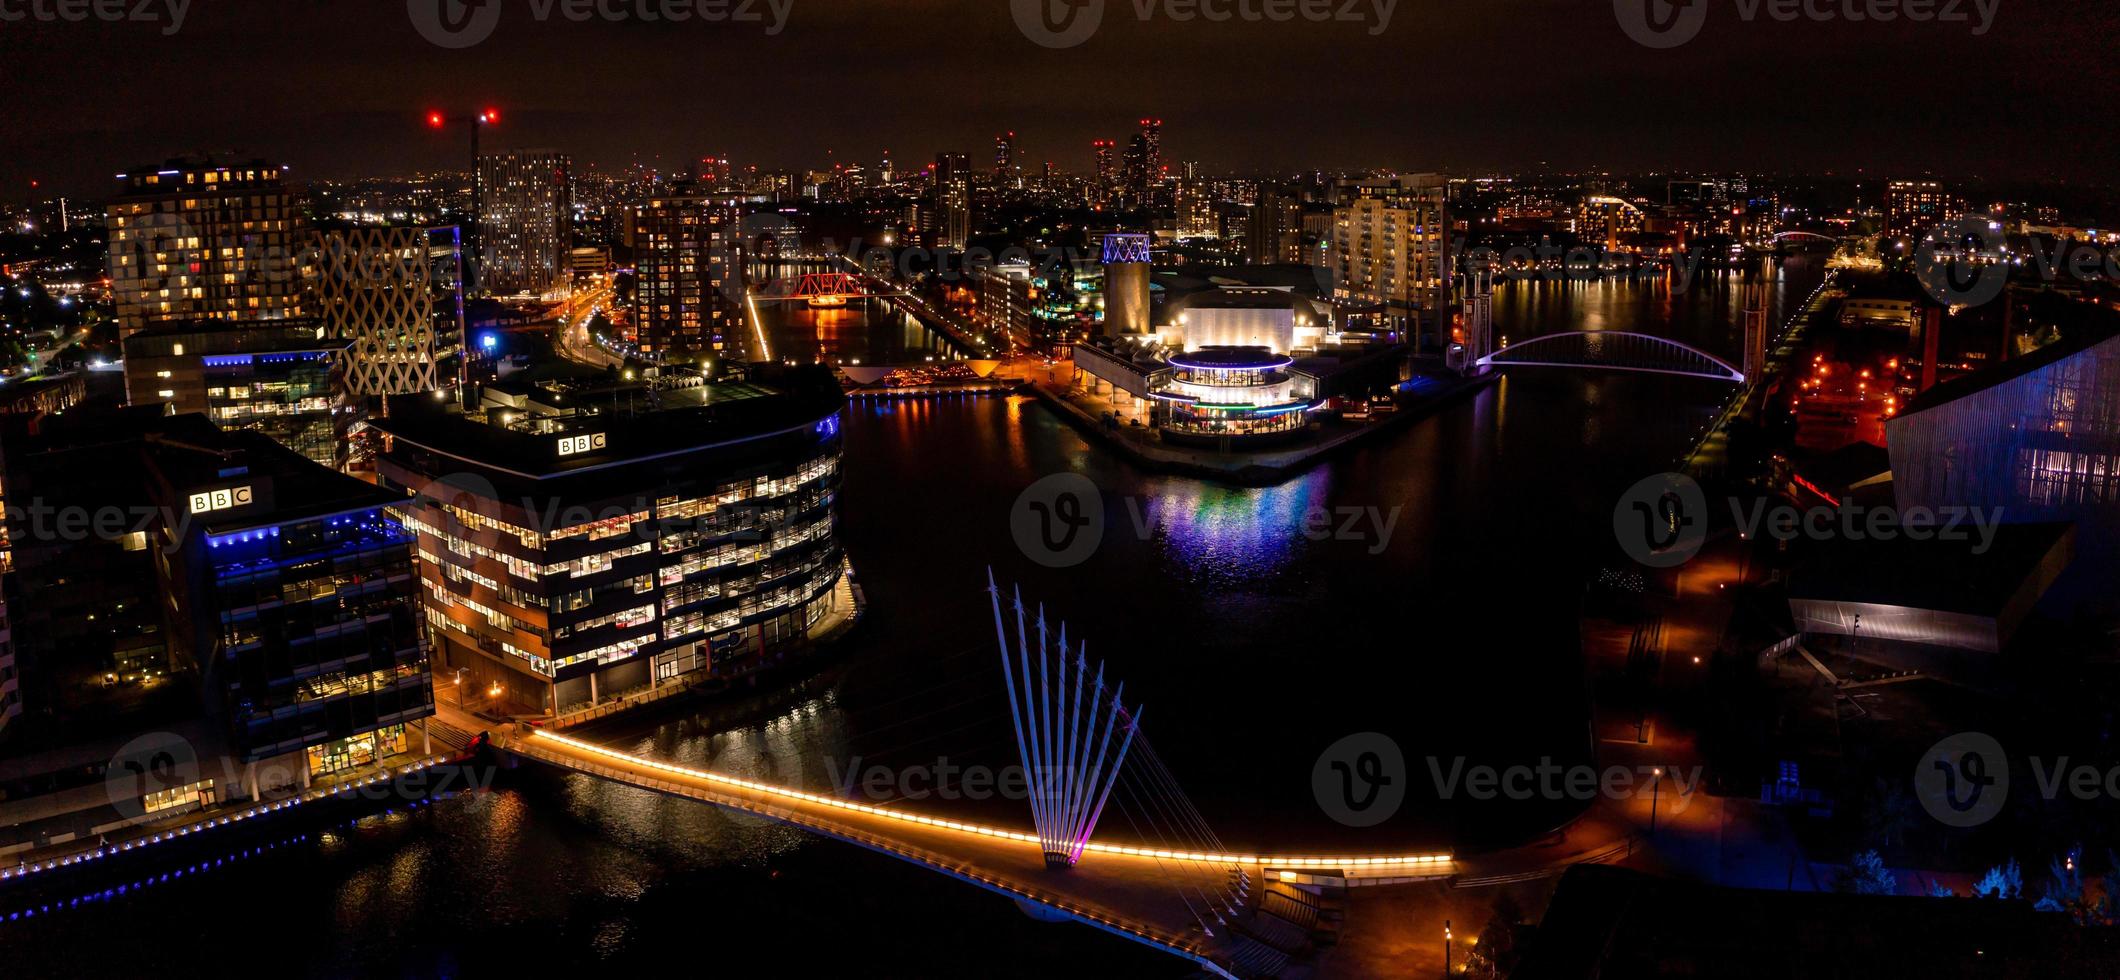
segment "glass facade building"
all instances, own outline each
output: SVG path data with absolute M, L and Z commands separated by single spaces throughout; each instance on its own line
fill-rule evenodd
M 256 433 L 229 433 L 218 446 L 156 445 L 149 452 L 157 486 L 170 512 L 191 518 L 162 526 L 157 557 L 175 626 L 199 667 L 209 705 L 218 708 L 228 725 L 233 753 L 247 763 L 301 752 L 309 776 L 374 762 L 404 746 L 404 725 L 433 713 L 427 655 L 420 626 L 413 537 L 385 514 L 396 496 L 311 464 Z
M 556 713 L 687 675 L 731 677 L 777 662 L 843 606 L 844 559 L 836 535 L 843 394 L 825 377 L 772 391 L 755 385 L 713 385 L 655 392 L 661 407 L 483 421 L 434 409 L 408 409 L 370 423 L 385 435 L 377 472 L 386 486 L 413 494 L 397 515 L 418 538 L 425 614 L 439 650 L 438 679 L 467 702 Z

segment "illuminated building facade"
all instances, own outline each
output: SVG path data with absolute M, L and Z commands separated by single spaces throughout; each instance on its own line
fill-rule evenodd
M 1151 326 L 1150 238 L 1143 234 L 1110 234 L 1103 239 L 1101 258 L 1105 278 L 1104 295 L 1105 310 L 1100 331 L 1101 336 L 1136 335 L 1150 333 Z
M 1902 238 L 1918 241 L 1938 225 L 1964 218 L 1964 205 L 1938 182 L 1895 180 L 1887 184 L 1884 196 L 1884 235 L 1888 238 Z
M 418 536 L 426 615 L 438 645 L 437 677 L 466 700 L 521 711 L 565 711 L 628 690 L 684 679 L 741 676 L 778 661 L 851 608 L 836 527 L 844 395 L 824 372 L 790 372 L 783 381 L 658 391 L 659 408 L 547 414 L 494 413 L 486 422 L 433 408 L 410 410 L 373 423 L 386 436 L 378 473 L 384 485 L 416 495 L 401 508 L 402 521 Z
M 1351 182 L 1340 188 L 1342 200 L 1335 208 L 1332 239 L 1328 252 L 1332 272 L 1334 300 L 1348 304 L 1379 306 L 1390 323 L 1408 335 L 1424 328 L 1437 329 L 1447 287 L 1445 183 L 1433 174 Z
M 546 293 L 564 283 L 572 204 L 570 159 L 554 150 L 519 150 L 480 157 L 478 176 L 482 198 L 479 247 L 480 260 L 475 282 L 485 291 L 497 294 Z
M 1203 347 L 1169 357 L 1169 377 L 1151 393 L 1153 398 L 1168 404 L 1168 416 L 1161 426 L 1165 437 L 1255 439 L 1300 431 L 1307 423 L 1305 413 L 1313 404 L 1307 393 L 1299 393 L 1299 380 L 1287 370 L 1295 364 L 1291 357 L 1260 347 Z
M 348 341 L 327 339 L 318 321 L 297 320 L 270 327 L 244 327 L 202 323 L 136 333 L 125 340 L 127 393 L 133 405 L 161 405 L 168 414 L 204 413 L 223 429 L 259 431 L 316 462 L 337 468 L 346 461 L 346 436 L 354 417 L 344 381 Z
M 1303 217 L 1302 202 L 1293 195 L 1262 189 L 1249 215 L 1246 239 L 1246 258 L 1249 263 L 1259 265 L 1302 262 L 1301 248 Z
M 1947 507 L 1999 508 L 2003 522 L 2070 521 L 2078 526 L 2079 569 L 2095 569 L 2100 605 L 2111 606 L 2115 597 L 2103 575 L 2120 549 L 2120 337 L 2063 340 L 1998 366 L 1937 385 L 1922 393 L 1886 424 L 1895 498 L 1900 509 Z
M 630 211 L 629 240 L 636 254 L 636 288 L 634 315 L 638 346 L 644 354 L 681 355 L 723 351 L 741 321 L 741 260 L 733 237 L 737 211 L 731 202 L 697 195 L 678 195 L 650 199 Z
M 121 337 L 156 326 L 196 320 L 259 321 L 292 317 L 301 313 L 304 278 L 299 259 L 306 232 L 295 194 L 283 185 L 280 167 L 256 160 L 225 166 L 209 159 L 188 159 L 118 175 L 124 186 L 108 205 L 108 267 Z
M 188 517 L 155 529 L 156 566 L 168 601 L 172 636 L 198 667 L 210 710 L 227 724 L 233 754 L 251 768 L 246 779 L 255 798 L 259 768 L 278 762 L 305 786 L 312 777 L 369 766 L 422 745 L 409 726 L 434 713 L 427 650 L 422 638 L 412 537 L 385 514 L 401 497 L 315 465 L 256 432 L 229 432 L 210 440 L 151 440 L 146 443 L 151 485 L 164 513 Z
M 364 226 L 325 230 L 319 237 L 318 275 L 319 313 L 328 339 L 346 343 L 345 380 L 351 394 L 360 398 L 430 392 L 456 386 L 463 347 L 462 251 L 457 227 Z

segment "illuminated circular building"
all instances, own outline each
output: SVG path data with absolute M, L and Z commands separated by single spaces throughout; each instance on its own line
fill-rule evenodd
M 1298 393 L 1299 380 L 1288 371 L 1295 364 L 1291 357 L 1260 346 L 1219 346 L 1201 348 L 1169 356 L 1169 378 L 1152 392 L 1152 397 L 1168 404 L 1168 417 L 1161 427 L 1166 438 L 1265 438 L 1301 431 L 1305 425 L 1304 412 L 1313 406 L 1309 396 Z

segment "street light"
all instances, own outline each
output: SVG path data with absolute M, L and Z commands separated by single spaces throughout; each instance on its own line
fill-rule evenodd
M 1649 832 L 1652 837 L 1656 831 L 1658 803 L 1660 795 L 1660 786 L 1662 770 L 1659 766 L 1653 769 L 1651 818 Z
M 1451 950 L 1452 932 L 1450 920 L 1446 919 L 1444 932 L 1445 946 L 1445 971 L 1446 978 L 1451 971 Z

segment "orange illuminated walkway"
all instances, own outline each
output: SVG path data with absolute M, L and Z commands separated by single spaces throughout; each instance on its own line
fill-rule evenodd
M 1173 852 L 1108 841 L 1091 841 L 1078 867 L 1062 871 L 1048 870 L 1037 835 L 1027 830 L 968 823 L 897 808 L 880 807 L 635 756 L 559 734 L 521 728 L 496 746 L 519 756 L 662 793 L 705 801 L 775 819 L 911 861 L 1018 900 L 1028 911 L 1064 916 L 1188 958 L 1222 976 L 1246 976 L 1238 963 L 1245 941 L 1225 927 L 1208 936 L 1200 929 L 1185 894 L 1218 893 L 1234 867 L 1244 868 L 1260 889 L 1270 875 L 1286 879 L 1308 873 L 1413 879 L 1446 877 L 1455 871 L 1449 854 L 1345 856 Z

